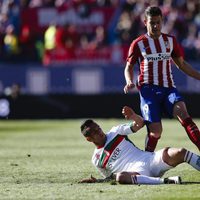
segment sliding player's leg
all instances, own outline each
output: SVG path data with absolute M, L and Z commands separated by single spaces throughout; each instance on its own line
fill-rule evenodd
M 162 158 L 165 163 L 173 167 L 175 167 L 180 164 L 185 162 L 187 163 L 197 170 L 200 171 L 200 156 L 184 148 L 166 148 L 163 152 L 163 158 Z
M 152 177 L 144 175 L 141 175 L 135 172 L 120 172 L 122 173 L 117 173 L 116 177 L 116 181 L 120 183 L 121 184 L 139 184 L 137 185 L 143 184 L 150 185 L 167 184 L 181 184 L 181 178 L 178 176 L 170 177 L 166 178 L 156 177 Z

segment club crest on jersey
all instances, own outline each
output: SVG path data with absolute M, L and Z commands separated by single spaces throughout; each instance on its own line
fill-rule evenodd
M 164 43 L 167 50 L 170 49 L 170 45 L 168 41 L 165 41 Z
M 95 156 L 98 161 L 100 157 L 100 154 L 96 154 Z

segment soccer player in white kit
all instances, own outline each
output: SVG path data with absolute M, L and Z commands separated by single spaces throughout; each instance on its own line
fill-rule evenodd
M 143 118 L 138 115 L 129 107 L 125 106 L 122 111 L 122 112 L 126 119 L 130 119 L 133 121 L 131 123 L 119 125 L 114 127 L 109 131 L 105 134 L 97 123 L 90 119 L 86 120 L 81 126 L 81 131 L 84 136 L 89 142 L 93 142 L 96 147 L 93 154 L 92 158 L 92 162 L 94 166 L 98 169 L 104 178 L 105 179 L 97 179 L 93 177 L 86 179 L 81 180 L 80 183 L 89 183 L 102 182 L 110 180 L 114 178 L 117 181 L 122 184 L 158 184 L 181 183 L 180 177 L 175 177 L 161 178 L 164 173 L 170 169 L 182 163 L 186 162 L 192 166 L 200 172 L 200 156 L 197 155 L 183 148 L 172 148 L 168 147 L 158 151 L 154 152 L 149 152 L 141 150 L 133 144 L 133 142 L 128 139 L 128 135 L 133 133 L 137 131 L 144 126 L 144 122 Z

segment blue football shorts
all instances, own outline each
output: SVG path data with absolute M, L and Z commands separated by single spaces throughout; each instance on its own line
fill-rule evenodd
M 142 115 L 144 119 L 147 123 L 156 122 L 160 122 L 161 120 L 162 115 L 165 114 L 170 118 L 174 117 L 173 116 L 173 107 L 175 103 L 180 101 L 184 101 L 182 97 L 178 92 L 176 88 L 170 88 L 162 87 L 154 85 L 143 85 L 140 89 L 140 107 Z

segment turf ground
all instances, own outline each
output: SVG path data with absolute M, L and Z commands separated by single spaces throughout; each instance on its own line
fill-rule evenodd
M 16 200 L 21 199 L 59 199 L 76 200 L 80 199 L 95 200 L 112 200 L 145 199 L 143 200 L 156 199 L 164 200 L 167 199 L 179 200 L 200 199 L 200 173 L 187 165 L 183 164 L 165 174 L 165 176 L 169 176 L 180 175 L 185 183 L 182 185 L 136 186 L 132 185 L 114 185 L 110 183 L 86 184 L 77 184 L 80 179 L 89 177 L 91 173 L 96 177 L 100 177 L 93 167 L 90 160 L 94 148 L 92 144 L 85 141 L 81 135 L 79 129 L 80 124 L 82 120 L 34 121 L 0 121 L 0 199 L 12 199 Z M 157 148 L 158 149 L 167 146 L 181 147 L 184 146 L 196 153 L 199 153 L 195 146 L 188 139 L 184 130 L 177 121 L 171 120 L 163 120 L 163 126 L 164 132 Z M 111 126 L 126 122 L 125 120 L 111 119 L 98 119 L 97 121 L 106 132 Z M 144 148 L 145 128 L 137 134 L 130 137 L 137 146 Z M 195 119 L 195 121 L 200 128 L 200 119 Z

